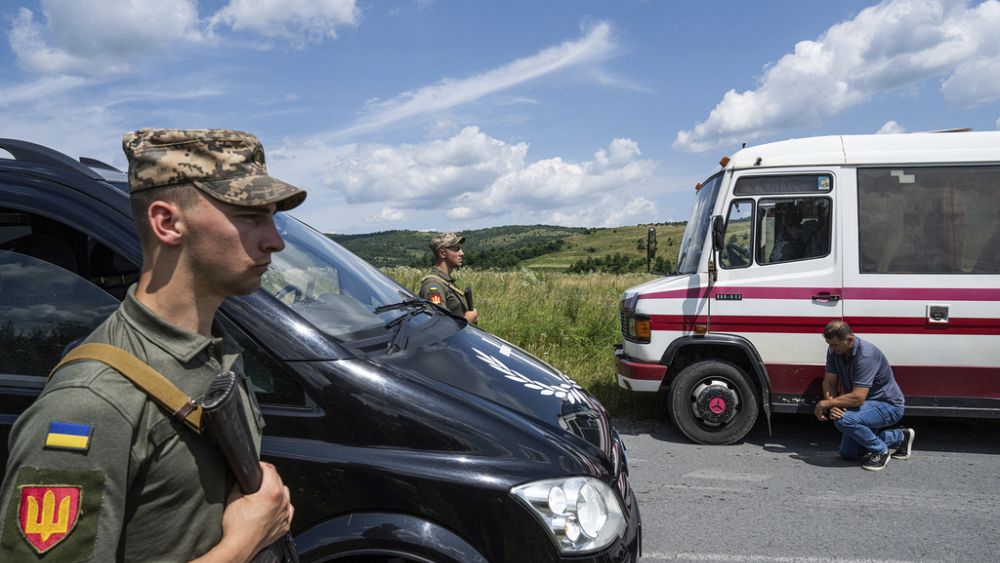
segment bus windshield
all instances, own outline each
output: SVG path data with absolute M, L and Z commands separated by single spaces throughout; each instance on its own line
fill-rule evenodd
M 705 182 L 697 193 L 692 214 L 685 230 L 679 251 L 677 262 L 677 274 L 693 274 L 697 271 L 706 237 L 710 227 L 711 216 L 715 206 L 723 176 L 721 172 Z

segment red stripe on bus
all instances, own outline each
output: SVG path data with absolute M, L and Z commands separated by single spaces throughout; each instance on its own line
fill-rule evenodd
M 894 366 L 892 368 L 896 380 L 907 397 L 970 397 L 1000 398 L 1000 367 L 940 366 Z M 822 391 L 822 380 L 825 370 L 825 365 L 768 364 L 766 366 L 771 385 L 771 393 L 778 394 L 813 396 L 819 396 Z
M 871 300 L 886 300 L 890 301 L 903 300 L 958 301 L 1000 301 L 1000 289 L 988 288 L 872 288 L 858 287 L 854 288 L 824 287 L 765 287 L 715 286 L 710 291 L 704 287 L 654 292 L 639 295 L 639 299 L 663 299 L 674 298 L 678 299 L 714 297 L 719 294 L 740 294 L 743 299 L 809 299 L 823 292 L 840 296 L 844 299 Z
M 861 287 L 853 288 L 843 288 L 843 295 L 845 299 L 873 300 L 939 300 L 962 301 L 1000 301 L 1000 289 L 990 288 L 865 288 Z
M 710 332 L 739 333 L 768 333 L 821 334 L 826 323 L 834 317 L 804 316 L 799 317 L 779 316 L 753 316 L 713 315 L 710 322 L 707 315 L 650 315 L 651 329 L 659 331 L 692 331 L 696 324 L 709 325 Z M 1000 318 L 951 318 L 947 324 L 930 323 L 923 317 L 848 317 L 843 318 L 858 334 L 976 335 L 1000 336 Z

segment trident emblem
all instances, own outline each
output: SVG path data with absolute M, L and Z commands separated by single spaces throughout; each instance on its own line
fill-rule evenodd
M 21 501 L 19 507 L 19 523 L 25 538 L 38 553 L 44 553 L 56 545 L 68 535 L 76 523 L 80 507 L 80 488 L 74 487 L 23 486 L 21 490 Z

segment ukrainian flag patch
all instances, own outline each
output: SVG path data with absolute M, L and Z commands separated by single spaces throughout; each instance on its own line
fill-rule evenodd
M 51 421 L 45 443 L 45 448 L 79 451 L 87 451 L 89 448 L 91 435 L 93 430 L 92 425 L 71 423 L 56 421 Z

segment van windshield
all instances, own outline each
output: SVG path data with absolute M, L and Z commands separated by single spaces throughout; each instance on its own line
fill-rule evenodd
M 375 308 L 417 298 L 411 292 L 357 256 L 305 224 L 283 213 L 277 213 L 274 221 L 285 243 L 284 250 L 272 255 L 272 263 L 262 279 L 262 290 L 275 297 L 319 329 L 341 340 L 350 340 L 384 332 L 388 321 L 406 314 L 405 307 L 376 313 Z M 434 307 L 427 307 L 427 311 L 434 315 Z
M 722 180 L 722 171 L 705 182 L 697 193 L 691 218 L 686 227 L 680 247 L 677 262 L 677 274 L 692 274 L 697 272 L 707 234 L 710 226 L 712 213 L 714 209 Z

